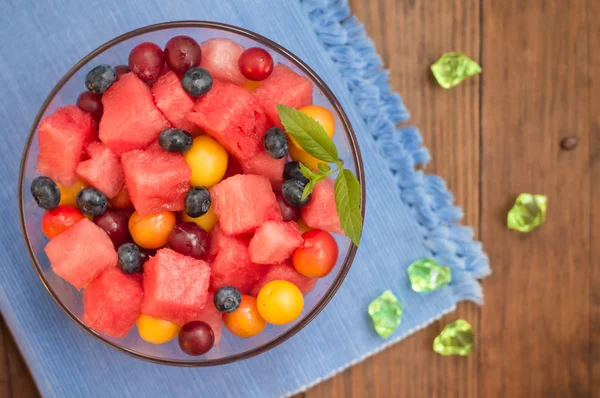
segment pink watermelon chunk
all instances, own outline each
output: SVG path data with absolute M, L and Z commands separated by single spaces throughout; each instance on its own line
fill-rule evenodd
M 117 264 L 117 253 L 109 237 L 103 230 L 88 219 L 84 218 L 59 235 L 54 238 L 46 245 L 45 250 L 54 272 L 79 290 L 99 275 L 102 271 Z
M 140 215 L 147 215 L 167 210 L 172 211 L 183 210 L 185 196 L 190 188 L 191 169 L 181 154 L 168 152 L 157 149 L 151 149 L 144 151 L 137 150 L 126 153 L 121 157 L 127 190 L 134 206 Z
M 144 265 L 143 284 L 145 293 L 142 308 L 142 313 L 179 324 L 184 324 L 199 317 L 207 301 L 210 276 L 210 267 L 207 262 L 183 255 L 170 249 L 166 248 L 158 250 L 155 256 L 150 258 Z
M 77 179 L 75 172 L 84 151 L 85 145 L 96 138 L 95 125 L 91 115 L 72 105 L 57 109 L 53 114 L 45 118 L 40 122 L 38 130 L 38 140 L 39 150 L 36 169 L 38 173 L 42 174 L 65 186 L 71 186 Z
M 297 224 L 293 221 L 288 222 L 278 221 L 268 221 L 261 225 L 256 231 L 250 242 L 249 249 L 250 258 L 254 263 L 263 264 L 278 264 L 283 262 L 289 258 L 295 249 L 302 245 L 303 239 Z
M 257 153 L 262 146 L 262 138 L 269 126 L 268 120 L 260 105 L 248 91 L 236 85 L 215 80 L 210 91 L 199 98 L 187 117 L 189 121 L 193 123 L 206 133 L 214 138 L 239 160 L 248 159 Z
M 243 86 L 247 80 L 239 70 L 238 62 L 240 56 L 245 49 L 244 47 L 228 39 L 222 38 L 215 38 L 206 41 L 201 44 L 202 57 L 200 66 L 206 69 L 210 72 L 212 77 L 221 81 Z
M 173 71 L 168 71 L 155 82 L 152 87 L 152 91 L 156 105 L 169 121 L 173 127 L 185 130 L 190 132 L 196 127 L 190 122 L 185 118 L 194 105 L 194 100 L 185 91 L 182 87 L 179 77 Z
M 210 234 L 211 235 L 209 251 L 208 256 L 212 257 L 216 256 L 218 252 L 222 249 L 239 241 L 240 237 L 238 237 L 226 234 L 221 228 L 219 223 L 214 225 L 214 226 Z
M 253 174 L 266 176 L 270 180 L 273 190 L 280 191 L 283 183 L 283 173 L 286 161 L 285 158 L 279 159 L 275 159 L 269 156 L 264 150 L 260 150 L 257 154 L 252 157 L 241 162 L 242 168 L 245 174 Z
M 214 292 L 209 292 L 205 307 L 201 311 L 196 320 L 202 321 L 206 323 L 210 326 L 213 331 L 214 335 L 214 345 L 218 345 L 220 341 L 222 334 L 222 313 L 217 310 L 214 304 Z
M 253 288 L 250 294 L 256 296 L 264 285 L 274 280 L 285 280 L 290 282 L 297 286 L 304 295 L 308 294 L 314 287 L 318 279 L 307 277 L 298 273 L 290 262 L 286 262 L 282 264 L 272 265 L 259 281 Z
M 274 68 L 272 73 L 253 93 L 260 103 L 273 124 L 283 128 L 276 107 L 278 103 L 298 109 L 312 103 L 312 96 L 313 88 L 310 80 L 296 73 L 288 67 L 278 63 Z
M 343 230 L 341 229 L 339 217 L 336 208 L 334 192 L 334 181 L 328 178 L 316 184 L 311 195 L 310 202 L 301 209 L 301 214 L 302 218 L 309 227 L 316 229 L 321 229 L 333 233 L 344 235 Z
M 102 101 L 104 111 L 99 128 L 99 136 L 101 141 L 118 155 L 137 149 L 142 149 L 149 145 L 164 130 L 170 127 L 170 124 L 154 103 L 153 97 L 149 87 L 133 73 L 126 73 L 103 94 Z
M 109 198 L 114 198 L 122 188 L 124 184 L 124 175 L 120 160 L 110 149 L 100 142 L 92 142 L 85 148 L 90 159 L 80 162 L 76 170 L 76 174 L 80 179 L 104 193 Z
M 252 263 L 248 250 L 249 240 L 246 236 L 231 236 L 224 233 L 220 227 L 216 225 L 213 230 L 211 238 L 211 248 L 210 253 L 216 256 L 212 262 L 211 275 L 211 289 L 215 291 L 224 286 L 233 286 L 243 293 L 247 293 L 266 271 L 267 267 L 263 265 Z
M 280 209 L 268 179 L 263 176 L 238 174 L 221 181 L 210 189 L 214 210 L 219 219 L 220 225 L 224 232 L 231 235 L 251 233 L 266 221 L 281 221 L 282 217 Z
M 141 309 L 144 292 L 142 286 L 142 278 L 140 274 L 126 275 L 117 267 L 111 267 L 102 272 L 99 277 L 90 282 L 83 292 L 84 313 L 82 319 L 85 324 L 95 330 L 117 338 L 125 337 L 134 324 L 141 313 Z
M 76 106 L 68 105 L 63 108 L 65 111 L 77 125 L 79 125 L 84 133 L 84 145 L 94 141 L 98 138 L 97 124 L 91 114 L 87 112 Z

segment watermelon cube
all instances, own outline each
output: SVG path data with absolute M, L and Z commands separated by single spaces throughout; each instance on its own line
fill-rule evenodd
M 99 136 L 101 141 L 118 155 L 137 149 L 143 149 L 156 139 L 162 131 L 170 127 L 170 123 L 155 105 L 153 97 L 149 87 L 133 73 L 126 73 L 103 94 L 102 101 L 104 110 L 99 127 Z
M 246 236 L 233 236 L 227 235 L 220 227 L 215 226 L 212 234 L 210 254 L 212 252 L 215 256 L 212 262 L 211 273 L 211 289 L 215 291 L 224 286 L 232 286 L 244 293 L 248 293 L 250 290 L 266 271 L 268 267 L 258 264 L 252 263 L 248 250 L 249 240 Z
M 230 235 L 251 233 L 266 221 L 282 221 L 281 212 L 269 180 L 263 176 L 238 174 L 221 181 L 210 189 L 211 197 L 215 212 L 219 218 L 220 226 L 224 232 Z
M 222 38 L 215 38 L 206 41 L 201 44 L 202 57 L 200 66 L 206 69 L 210 72 L 212 77 L 221 81 L 243 86 L 246 82 L 246 78 L 241 73 L 238 65 L 239 57 L 246 48 L 228 39 Z
M 185 118 L 194 105 L 194 101 L 192 97 L 188 95 L 182 87 L 179 77 L 173 71 L 168 71 L 152 85 L 152 91 L 156 105 L 169 121 L 173 127 L 185 130 L 191 133 L 195 126 L 190 122 Z
M 272 265 L 252 289 L 250 295 L 257 296 L 261 288 L 268 283 L 274 280 L 285 280 L 290 282 L 297 286 L 304 295 L 308 294 L 314 287 L 317 281 L 317 278 L 310 278 L 298 273 L 290 262 L 286 262 L 282 264 Z
M 241 238 L 236 236 L 226 234 L 221 228 L 219 223 L 214 225 L 214 226 L 210 234 L 210 245 L 208 254 L 211 258 L 217 255 L 220 250 L 236 243 Z
M 262 138 L 269 126 L 268 119 L 260 105 L 250 93 L 241 87 L 229 83 L 225 83 L 215 80 L 210 91 L 199 98 L 187 117 L 189 121 L 193 123 L 206 133 L 216 139 L 230 153 L 239 160 L 247 159 L 255 155 L 262 147 Z
M 157 149 L 151 149 L 144 151 L 137 150 L 126 153 L 121 157 L 127 190 L 137 212 L 142 216 L 167 210 L 172 211 L 183 210 L 185 196 L 190 188 L 191 169 L 181 154 L 168 152 Z
M 286 161 L 285 158 L 279 159 L 275 159 L 270 156 L 262 149 L 252 157 L 241 162 L 242 169 L 245 174 L 253 174 L 266 176 L 270 180 L 273 190 L 280 191 L 283 183 L 283 173 Z
M 309 227 L 343 235 L 344 233 L 340 225 L 340 220 L 336 208 L 334 189 L 334 180 L 327 178 L 316 184 L 312 192 L 310 201 L 301 210 L 301 214 L 302 218 Z
M 209 292 L 205 307 L 201 310 L 199 315 L 195 320 L 203 321 L 209 325 L 213 331 L 214 335 L 214 345 L 218 345 L 220 341 L 222 334 L 222 320 L 223 314 L 217 310 L 214 304 L 214 292 Z
M 79 290 L 94 279 L 104 270 L 117 265 L 117 253 L 110 238 L 103 230 L 88 219 L 84 218 L 53 239 L 46 245 L 45 250 L 54 272 Z
M 84 310 L 82 319 L 85 324 L 95 330 L 113 337 L 121 338 L 126 336 L 140 315 L 144 292 L 142 286 L 142 278 L 140 274 L 126 275 L 117 267 L 110 267 L 104 271 L 85 288 L 83 295 Z
M 81 153 L 85 152 L 85 146 L 90 143 L 97 140 L 98 136 L 98 132 L 97 130 L 98 126 L 96 122 L 90 113 L 84 111 L 78 107 L 72 105 L 68 105 L 62 108 L 73 121 L 76 124 L 80 127 L 83 134 L 84 151 Z
M 311 81 L 307 78 L 296 73 L 288 67 L 282 64 L 277 64 L 274 68 L 271 74 L 253 93 L 260 103 L 273 124 L 282 128 L 281 122 L 276 107 L 278 103 L 298 109 L 312 103 L 312 97 L 313 87 Z
M 85 112 L 74 106 L 69 105 L 65 107 L 57 109 L 53 114 L 45 118 L 40 122 L 38 130 L 38 140 L 39 150 L 36 169 L 38 173 L 42 174 L 67 187 L 72 185 L 77 179 L 75 172 L 84 151 L 85 145 L 94 139 L 96 134 L 94 122 L 90 114 Z
M 98 142 L 92 142 L 85 148 L 90 159 L 83 161 L 77 166 L 76 175 L 86 183 L 98 189 L 109 198 L 114 198 L 120 191 L 124 184 L 124 175 L 120 160 L 116 154 L 102 143 Z
M 288 222 L 278 221 L 268 221 L 261 225 L 256 231 L 250 242 L 249 249 L 250 258 L 254 263 L 263 264 L 279 264 L 290 258 L 294 250 L 303 244 L 303 239 L 297 224 L 293 221 Z
M 142 305 L 142 313 L 179 324 L 184 324 L 199 317 L 207 301 L 210 276 L 210 267 L 208 263 L 176 252 L 167 248 L 157 250 L 156 255 L 150 258 L 144 265 L 143 283 L 145 295 Z

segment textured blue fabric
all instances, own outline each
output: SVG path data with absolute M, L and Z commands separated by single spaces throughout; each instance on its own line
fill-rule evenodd
M 300 391 L 406 336 L 455 308 L 457 301 L 465 299 L 482 302 L 482 291 L 476 280 L 489 274 L 488 260 L 470 229 L 457 224 L 462 212 L 452 205 L 452 196 L 442 179 L 415 171 L 415 165 L 427 163 L 429 155 L 416 128 L 395 126 L 409 117 L 399 95 L 390 91 L 387 72 L 381 70 L 381 61 L 362 27 L 350 13 L 344 0 L 234 0 L 224 1 L 192 0 L 173 2 L 153 0 L 130 2 L 111 0 L 52 0 L 25 3 L 14 0 L 3 1 L 0 16 L 0 125 L 2 130 L 0 190 L 1 196 L 0 308 L 44 396 L 56 397 L 159 396 L 196 397 L 258 397 L 279 396 Z M 365 163 L 368 193 L 365 233 L 352 270 L 334 299 L 308 327 L 284 344 L 267 353 L 243 362 L 215 368 L 193 369 L 172 368 L 138 361 L 118 352 L 89 337 L 64 315 L 44 290 L 32 268 L 20 236 L 16 201 L 19 158 L 32 120 L 52 86 L 76 61 L 104 42 L 127 31 L 152 23 L 187 19 L 214 20 L 238 25 L 258 32 L 288 47 L 316 70 L 338 96 L 357 132 Z M 390 287 L 406 307 L 401 327 L 386 341 L 374 334 L 365 310 L 372 299 Z M 413 260 L 431 256 L 452 268 L 453 281 L 448 287 L 429 295 L 411 292 L 405 270 Z

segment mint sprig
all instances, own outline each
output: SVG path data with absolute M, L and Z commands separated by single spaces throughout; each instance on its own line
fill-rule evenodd
M 301 173 L 309 180 L 302 194 L 302 201 L 311 194 L 316 184 L 333 174 L 337 173 L 334 188 L 336 207 L 342 230 L 358 247 L 362 231 L 362 216 L 360 211 L 361 195 L 361 188 L 358 180 L 351 171 L 343 167 L 344 163 L 339 158 L 337 148 L 332 140 L 318 122 L 309 116 L 293 108 L 277 103 L 277 110 L 286 133 L 295 139 L 298 144 L 310 155 L 327 163 L 318 163 L 318 170 L 311 170 L 300 162 Z M 330 167 L 329 163 L 333 163 L 335 167 Z
M 331 163 L 336 163 L 338 160 L 338 152 L 336 146 L 320 124 L 309 116 L 292 108 L 281 104 L 277 104 L 277 108 L 279 116 L 287 134 L 293 137 L 305 151 L 318 159 Z

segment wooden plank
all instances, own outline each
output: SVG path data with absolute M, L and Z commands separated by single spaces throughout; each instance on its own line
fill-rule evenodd
M 596 0 L 588 0 L 587 24 L 588 29 L 589 51 L 588 55 L 590 60 L 589 66 L 590 76 L 589 83 L 590 103 L 588 110 L 591 127 L 590 146 L 589 151 L 590 161 L 591 193 L 590 197 L 591 215 L 590 221 L 591 247 L 589 261 L 593 275 L 590 280 L 590 303 L 591 317 L 590 330 L 591 334 L 590 353 L 590 376 L 591 382 L 590 391 L 600 394 L 600 289 L 597 289 L 600 285 L 600 198 L 600 159 L 600 50 L 600 3 Z M 579 151 L 586 152 L 586 147 L 579 147 Z
M 590 257 L 590 159 L 588 150 L 590 142 L 588 33 L 586 28 L 587 0 L 483 0 L 482 151 L 482 236 L 494 267 L 494 276 L 484 282 L 486 306 L 481 319 L 481 366 L 480 397 L 542 397 L 590 396 L 590 318 L 589 303 L 591 270 Z M 548 220 L 544 226 L 528 235 L 508 230 L 505 225 L 506 214 L 516 196 L 522 192 L 543 193 L 549 196 Z M 578 150 L 568 152 L 560 150 L 559 143 L 563 136 L 577 135 L 580 141 Z
M 12 396 L 14 398 L 34 398 L 39 397 L 39 393 L 30 373 L 9 331 L 5 326 L 4 331 L 6 346 L 6 351 L 8 359 L 8 366 L 10 381 Z
M 399 0 L 351 0 L 350 4 L 353 11 L 364 23 L 391 73 L 391 82 L 394 89 L 402 94 L 412 116 L 412 123 L 420 128 L 425 143 L 432 152 L 432 160 L 427 171 L 444 177 L 455 194 L 456 202 L 465 210 L 465 222 L 471 225 L 479 225 L 479 77 L 473 78 L 453 90 L 444 90 L 436 85 L 428 68 L 442 53 L 454 50 L 466 53 L 477 60 L 480 53 L 479 0 L 450 0 L 436 3 Z M 445 324 L 459 317 L 467 319 L 477 328 L 479 321 L 479 308 L 466 302 L 460 305 L 458 311 L 400 343 L 308 391 L 305 397 L 410 397 L 478 397 L 477 374 L 477 354 L 466 358 L 444 358 L 432 353 L 431 342 Z
M 10 337 L 7 332 L 3 319 L 0 316 L 0 397 L 10 397 L 11 395 L 10 375 L 8 358 L 7 345 L 7 341 Z

